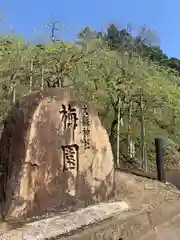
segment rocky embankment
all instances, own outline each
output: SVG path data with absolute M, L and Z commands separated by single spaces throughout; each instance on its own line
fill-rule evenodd
M 116 172 L 115 176 L 116 188 L 115 198 L 110 201 L 117 203 L 123 200 L 129 207 L 128 211 L 118 211 L 103 220 L 93 222 L 91 221 L 83 226 L 72 225 L 72 221 L 68 223 L 71 228 L 64 234 L 57 235 L 54 239 L 77 239 L 81 240 L 85 239 L 98 240 L 100 239 L 117 240 L 121 239 L 126 240 L 141 240 L 139 239 L 149 240 L 152 235 L 154 239 L 162 239 L 162 235 L 165 231 L 172 236 L 175 237 L 179 233 L 174 231 L 175 226 L 177 230 L 177 224 L 174 223 L 180 213 L 180 206 L 179 202 L 180 198 L 180 191 L 176 188 L 170 185 L 166 185 L 153 180 L 121 172 Z M 43 224 L 42 230 L 45 229 L 49 229 L 49 234 L 53 227 L 59 230 L 62 226 L 62 221 L 55 220 L 52 225 L 46 225 L 52 221 L 49 217 Z M 36 239 L 35 232 L 37 235 L 37 228 L 39 228 L 41 222 L 38 221 L 33 223 L 35 227 L 31 228 L 31 233 L 34 238 L 25 238 L 23 239 Z M 11 231 L 7 232 L 9 237 L 17 232 L 23 230 L 16 229 L 16 232 Z M 43 234 L 39 239 L 51 239 L 49 235 L 43 238 Z M 18 239 L 16 238 L 8 238 L 2 235 L 0 239 Z M 68 214 L 64 214 L 63 218 L 68 220 Z M 27 229 L 27 225 L 22 228 L 23 229 Z M 94 213 L 95 218 L 98 216 Z M 90 210 L 88 214 L 92 213 Z

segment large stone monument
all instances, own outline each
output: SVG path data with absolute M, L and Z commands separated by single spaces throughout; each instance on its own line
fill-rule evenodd
M 112 197 L 114 186 L 114 170 L 113 157 L 108 135 L 101 123 L 95 110 L 82 99 L 78 95 L 75 91 L 67 89 L 52 89 L 46 92 L 34 92 L 25 96 L 18 101 L 5 121 L 0 146 L 0 164 L 3 168 L 0 181 L 0 198 L 2 213 L 5 219 L 19 219 L 22 217 L 30 217 L 43 214 L 49 212 L 55 212 L 70 206 L 86 206 L 93 203 L 101 201 L 105 201 Z

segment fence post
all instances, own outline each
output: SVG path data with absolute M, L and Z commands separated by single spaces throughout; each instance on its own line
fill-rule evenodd
M 162 144 L 162 140 L 158 138 L 156 138 L 155 141 L 156 154 L 156 158 L 157 174 L 157 180 L 164 183 L 166 182 L 165 174 L 164 163 L 164 153 Z

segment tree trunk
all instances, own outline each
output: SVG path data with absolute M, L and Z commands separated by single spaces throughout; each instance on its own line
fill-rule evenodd
M 12 104 L 14 104 L 16 100 L 16 73 L 13 73 L 11 76 L 10 81 L 11 79 L 10 86 L 10 93 Z
M 117 159 L 116 161 L 118 169 L 120 166 L 120 133 L 121 117 L 121 100 L 119 96 L 118 105 L 118 113 L 117 128 Z
M 30 73 L 29 86 L 29 92 L 32 92 L 32 87 L 33 73 L 33 60 L 31 60 L 30 67 Z
M 129 158 L 130 157 L 130 153 L 131 149 L 130 150 L 131 136 L 131 128 L 132 114 L 132 99 L 129 103 L 129 107 L 128 122 L 127 137 L 127 157 Z
M 143 97 L 141 93 L 140 98 L 140 111 L 141 127 L 141 139 L 140 137 L 141 141 L 141 157 L 142 165 L 144 165 L 145 172 L 149 171 L 148 170 L 148 163 L 146 158 L 145 157 L 145 132 L 144 119 L 143 104 Z
M 130 158 L 133 159 L 135 158 L 136 151 L 135 146 L 135 142 L 131 140 L 130 139 L 129 153 Z
M 43 92 L 44 88 L 44 68 L 42 66 L 41 71 L 41 89 Z
M 15 104 L 16 100 L 16 84 L 14 84 L 12 91 L 12 103 Z
M 112 121 L 110 131 L 110 136 L 109 136 L 111 144 L 113 144 L 113 139 L 115 132 L 115 128 L 117 123 L 117 119 L 116 118 Z

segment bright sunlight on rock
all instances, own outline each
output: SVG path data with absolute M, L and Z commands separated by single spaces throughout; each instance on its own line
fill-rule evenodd
M 3 173 L 1 177 L 0 196 L 1 196 L 2 214 L 5 219 L 20 219 L 26 217 L 38 216 L 49 212 L 55 212 L 70 206 L 75 208 L 84 207 L 96 202 L 107 200 L 112 197 L 114 188 L 114 171 L 113 156 L 107 132 L 101 123 L 96 111 L 81 98 L 80 98 L 76 92 L 68 89 L 51 89 L 46 92 L 34 92 L 27 95 L 20 99 L 13 108 L 6 120 L 0 144 L 0 157 L 1 165 L 4 166 Z

